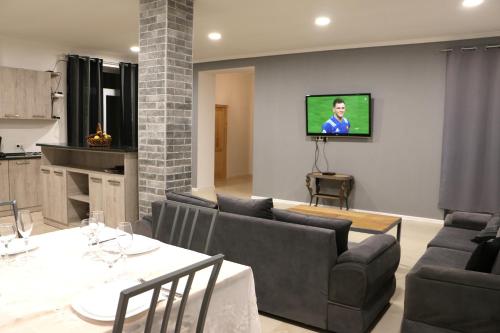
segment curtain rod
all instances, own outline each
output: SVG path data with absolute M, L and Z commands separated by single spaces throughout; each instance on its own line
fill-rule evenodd
M 461 47 L 460 50 L 463 51 L 474 51 L 479 49 L 480 48 L 475 46 L 473 47 Z M 496 48 L 500 48 L 500 44 L 495 44 L 497 45 L 487 45 L 483 48 L 487 50 L 489 49 Z M 439 51 L 441 52 L 450 52 L 454 50 L 451 48 L 447 48 L 449 49 L 443 49 Z

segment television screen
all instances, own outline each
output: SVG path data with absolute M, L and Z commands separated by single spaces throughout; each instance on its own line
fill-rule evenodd
M 310 95 L 306 96 L 306 130 L 308 136 L 338 136 L 371 137 L 371 96 L 368 92 L 359 94 L 327 95 Z

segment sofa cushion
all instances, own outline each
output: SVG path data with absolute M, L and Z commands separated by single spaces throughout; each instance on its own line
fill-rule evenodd
M 469 252 L 445 248 L 437 247 L 429 247 L 424 254 L 414 266 L 411 271 L 415 271 L 422 266 L 430 265 L 434 266 L 438 266 L 451 268 L 464 269 L 472 253 Z
M 474 252 L 472 254 L 466 266 L 466 270 L 482 272 L 487 273 L 491 273 L 500 249 L 500 238 L 496 238 L 491 240 L 485 241 L 478 245 Z
M 286 222 L 323 228 L 335 230 L 337 246 L 337 254 L 339 255 L 346 251 L 348 247 L 348 236 L 350 227 L 352 223 L 351 221 L 347 220 L 331 218 L 327 218 L 308 215 L 273 208 L 272 212 L 276 220 Z
M 210 208 L 217 209 L 217 205 L 216 203 L 206 199 L 192 195 L 183 193 L 173 192 L 167 192 L 166 195 L 167 199 L 170 200 L 178 202 L 185 203 L 198 206 Z
M 500 227 L 500 216 L 496 215 L 492 217 L 491 217 L 488 222 L 485 228 L 478 233 L 472 240 L 477 243 L 481 243 L 487 240 L 489 240 L 495 238 L 498 231 L 499 231 Z
M 445 226 L 448 226 L 473 230 L 479 230 L 483 229 L 491 217 L 491 214 L 481 213 L 465 212 L 457 211 L 447 215 L 444 222 Z
M 477 247 L 477 244 L 470 240 L 477 235 L 477 230 L 472 230 L 450 227 L 443 227 L 434 238 L 428 245 L 428 247 L 439 247 L 471 252 Z
M 246 199 L 233 197 L 217 194 L 217 200 L 220 211 L 230 213 L 261 218 L 272 219 L 273 215 L 271 210 L 273 207 L 273 202 L 272 198 L 258 199 Z

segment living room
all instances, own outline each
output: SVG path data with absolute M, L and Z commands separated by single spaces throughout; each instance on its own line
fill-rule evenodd
M 36 204 L 18 207 L 29 211 L 35 223 L 32 240 L 59 232 L 90 218 L 92 211 L 105 211 L 107 225 L 114 229 L 125 220 L 164 243 L 173 244 L 175 224 L 194 228 L 200 204 L 200 225 L 209 226 L 214 248 L 199 249 L 208 255 L 219 249 L 252 284 L 240 300 L 248 301 L 251 327 L 242 331 L 493 332 L 499 323 L 500 304 L 493 297 L 458 288 L 443 292 L 451 303 L 432 298 L 425 282 L 451 273 L 454 284 L 476 282 L 473 288 L 490 288 L 497 296 L 500 282 L 493 271 L 500 268 L 500 259 L 491 261 L 488 273 L 468 272 L 466 269 L 478 244 L 469 241 L 476 238 L 490 242 L 494 236 L 484 236 L 489 226 L 498 222 L 500 188 L 498 175 L 499 105 L 493 91 L 498 87 L 499 4 L 494 1 L 444 0 L 438 8 L 432 0 L 404 4 L 389 0 L 372 4 L 367 1 L 241 2 L 229 0 L 109 1 L 105 5 L 97 1 L 85 5 L 54 0 L 43 4 L 29 0 L 3 2 L 0 6 L 0 67 L 53 72 L 51 119 L 9 119 L 0 109 L 0 151 L 10 154 L 8 164 L 39 161 L 42 180 L 17 186 L 32 192 L 42 189 Z M 107 71 L 121 71 L 122 63 L 138 64 L 136 146 L 76 147 L 68 144 L 70 111 L 67 55 L 78 55 L 102 60 Z M 306 96 L 329 96 L 328 114 L 337 104 L 332 100 L 358 94 L 369 95 L 369 134 L 362 136 L 309 134 Z M 298 218 L 287 213 L 295 206 L 311 204 L 314 192 L 308 191 L 311 179 L 305 177 L 313 173 L 333 178 L 347 174 L 352 182 L 339 200 L 320 199 L 318 208 L 334 211 L 332 214 L 364 214 L 391 218 L 390 228 L 362 229 L 357 223 L 344 215 L 330 219 L 351 222 L 347 238 L 337 239 L 345 232 L 317 217 Z M 217 180 L 216 105 L 227 104 L 229 133 L 226 139 L 229 161 L 224 162 L 225 176 Z M 25 324 L 12 328 L 21 332 L 43 322 L 21 311 L 25 303 L 19 302 L 12 292 L 0 292 L 0 304 L 15 305 L 4 322 L 0 319 L 0 331 L 9 331 L 16 317 L 26 318 Z M 111 329 L 85 318 L 67 303 L 62 307 L 52 302 L 51 317 L 61 319 L 61 330 L 69 328 L 79 319 L 85 332 Z M 65 175 L 64 209 L 54 203 L 53 195 L 42 195 L 54 182 L 43 182 L 44 172 Z M 22 277 L 23 251 L 5 257 L 11 277 Z M 265 205 L 265 215 L 288 226 L 248 218 L 247 205 Z M 93 181 L 116 187 L 108 199 L 92 196 Z M 274 291 L 268 272 L 293 275 Z M 348 283 L 365 279 L 366 292 L 352 304 L 348 298 L 362 289 Z M 46 206 L 62 210 L 66 215 L 60 222 L 48 217 Z M 120 270 L 138 264 L 139 256 L 130 256 L 116 265 Z M 221 287 L 214 289 L 213 307 L 224 310 Z M 286 291 L 309 282 L 301 297 L 291 297 Z M 217 321 L 208 308 L 207 331 L 217 331 Z M 10 189 L 1 200 L 18 199 L 11 192 L 16 181 L 4 177 Z M 30 252 L 36 258 L 50 242 L 48 237 Z M 468 298 L 478 309 L 493 308 L 469 313 L 461 300 Z M 451 106 L 471 95 L 465 107 L 453 114 Z M 461 57 L 482 54 L 489 59 L 468 63 Z M 352 121 L 357 110 L 346 103 L 345 117 Z M 94 123 L 84 135 L 101 140 Z M 222 321 L 231 332 L 240 319 Z M 461 318 L 440 309 L 452 304 Z M 211 202 L 181 198 L 186 192 Z M 320 259 L 311 259 L 312 254 L 335 249 Z M 428 271 L 420 266 L 442 266 L 443 271 Z M 63 17 L 59 21 L 47 14 L 61 11 Z M 172 19 L 168 14 L 173 8 L 183 13 Z M 104 173 L 122 164 L 121 173 Z M 361 267 L 359 276 L 345 267 Z M 33 303 L 33 314 L 46 309 Z M 308 309 L 295 303 L 322 305 Z M 88 25 L 81 13 L 94 18 Z M 453 120 L 463 116 L 468 126 Z M 263 249 L 276 252 L 263 258 Z M 242 84 L 245 93 L 237 93 L 236 86 Z M 221 271 L 223 277 L 231 279 L 230 271 Z M 342 296 L 342 287 L 354 293 Z M 114 141 L 119 137 L 106 126 Z M 206 216 L 214 214 L 213 226 Z M 340 202 L 350 209 L 337 209 Z

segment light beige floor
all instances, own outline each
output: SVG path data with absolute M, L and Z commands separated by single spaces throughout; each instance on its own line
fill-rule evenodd
M 398 269 L 396 273 L 397 283 L 396 292 L 392 298 L 390 307 L 371 332 L 382 333 L 399 332 L 403 309 L 405 276 L 418 259 L 425 251 L 426 245 L 435 235 L 441 227 L 439 224 L 426 223 L 408 220 L 404 220 L 402 225 L 401 242 L 401 261 Z M 193 192 L 197 195 L 212 200 L 216 200 L 216 193 L 221 193 L 233 195 L 241 197 L 251 197 L 252 193 L 252 180 L 251 176 L 243 176 L 223 181 L 217 181 L 215 189 Z M 315 332 L 315 330 L 306 328 L 273 318 L 261 315 L 262 333 L 296 333 Z M 58 230 L 55 228 L 44 224 L 41 212 L 32 213 L 35 224 L 33 235 Z M 350 241 L 358 242 L 370 236 L 362 233 L 352 232 L 349 234 Z M 0 222 L 12 221 L 12 217 L 2 217 Z M 287 208 L 287 205 L 275 204 L 279 208 Z M 395 235 L 395 229 L 388 233 Z

